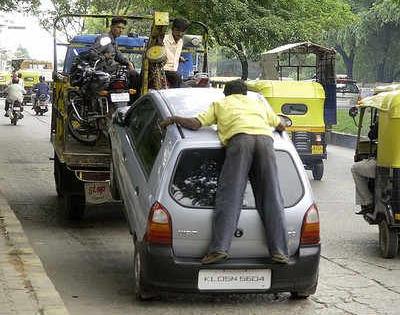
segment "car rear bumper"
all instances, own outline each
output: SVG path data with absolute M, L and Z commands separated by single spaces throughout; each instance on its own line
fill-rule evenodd
M 268 290 L 256 291 L 265 293 L 280 292 L 305 292 L 312 291 L 316 284 L 318 279 L 318 270 L 320 255 L 320 245 L 316 246 L 300 248 L 299 253 L 294 257 L 292 257 L 289 265 L 285 265 L 274 263 L 268 258 L 263 259 L 259 258 L 247 259 L 229 259 L 223 263 L 204 266 L 200 264 L 200 259 L 178 258 L 173 256 L 173 252 L 170 247 L 149 245 L 142 245 L 141 255 L 144 279 L 147 287 L 159 290 L 194 292 L 200 292 L 197 285 L 199 269 L 271 269 L 271 286 Z M 254 292 L 246 290 L 235 290 L 235 292 Z

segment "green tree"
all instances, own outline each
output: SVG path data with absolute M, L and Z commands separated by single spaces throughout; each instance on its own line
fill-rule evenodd
M 181 15 L 193 20 L 200 20 L 209 26 L 211 35 L 217 45 L 227 47 L 236 54 L 242 65 L 242 77 L 247 79 L 248 69 L 248 58 L 257 59 L 261 52 L 281 44 L 285 44 L 289 42 L 307 40 L 320 40 L 323 34 L 327 28 L 345 23 L 345 19 L 351 9 L 344 0 L 322 0 L 317 2 L 310 0 L 275 0 L 271 1 L 249 0 L 242 1 L 236 0 L 163 0 L 153 4 L 162 9 L 166 9 L 176 15 Z
M 346 68 L 348 76 L 352 77 L 355 75 L 365 81 L 371 81 L 390 82 L 400 78 L 400 67 L 398 59 L 400 28 L 400 1 L 396 0 L 371 0 L 355 1 L 350 1 L 353 15 L 348 24 L 341 28 L 332 29 L 327 35 L 327 41 L 334 46 L 341 56 Z
M 17 11 L 27 12 L 33 10 L 33 9 L 37 9 L 40 4 L 40 0 L 0 0 L 0 12 Z
M 400 47 L 400 43 L 398 39 L 400 38 L 400 6 L 395 3 L 391 0 L 379 0 L 374 2 L 364 16 L 362 22 L 362 27 L 360 35 L 363 46 L 362 53 L 363 61 L 368 63 L 372 68 L 375 75 L 371 77 L 379 82 L 390 82 L 400 78 L 400 64 L 398 54 Z
M 100 0 L 96 1 L 82 0 L 69 1 L 65 0 L 52 0 L 55 8 L 43 23 L 49 29 L 51 25 L 51 18 L 66 12 L 128 14 L 134 14 L 147 13 L 153 10 L 164 10 L 170 12 L 171 16 L 183 16 L 191 20 L 201 21 L 209 26 L 212 44 L 226 47 L 238 57 L 242 65 L 242 77 L 247 79 L 248 71 L 248 59 L 257 59 L 262 52 L 278 45 L 296 41 L 309 40 L 319 41 L 327 29 L 345 24 L 350 13 L 350 7 L 345 0 L 321 0 L 317 2 L 313 0 L 272 0 L 268 1 L 254 0 L 149 0 L 145 1 L 133 0 L 116 0 L 111 7 L 108 0 Z M 85 28 L 97 29 L 102 26 L 91 22 L 78 24 L 81 30 Z M 73 33 L 72 27 L 67 25 L 72 21 L 67 21 L 64 26 L 64 32 L 68 34 Z

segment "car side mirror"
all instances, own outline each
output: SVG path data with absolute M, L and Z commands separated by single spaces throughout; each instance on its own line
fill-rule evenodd
M 350 117 L 355 118 L 358 114 L 358 108 L 355 106 L 354 106 L 350 108 L 348 113 Z

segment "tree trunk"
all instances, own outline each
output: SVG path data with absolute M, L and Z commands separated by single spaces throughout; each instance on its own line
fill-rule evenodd
M 383 60 L 381 63 L 377 64 L 376 71 L 376 78 L 378 82 L 383 82 L 387 81 L 385 79 L 385 63 Z
M 347 54 L 341 45 L 337 44 L 336 43 L 335 48 L 339 53 L 341 55 L 346 67 L 346 73 L 348 78 L 353 78 L 353 68 L 355 55 L 354 48 L 351 49 L 349 54 Z
M 243 47 L 241 43 L 240 43 L 236 45 L 236 47 L 235 51 L 239 59 L 241 64 L 242 72 L 241 79 L 243 80 L 247 80 L 248 78 L 248 62 L 247 57 L 244 51 Z

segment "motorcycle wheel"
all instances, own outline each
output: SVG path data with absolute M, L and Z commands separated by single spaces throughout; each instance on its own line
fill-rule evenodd
M 98 127 L 98 122 L 93 122 L 94 126 L 91 126 L 87 123 L 83 123 L 79 121 L 74 112 L 72 108 L 68 114 L 67 123 L 69 132 L 73 138 L 82 143 L 89 145 L 95 145 L 101 134 L 101 130 Z
M 11 120 L 11 124 L 14 125 L 16 125 L 18 120 L 18 119 L 15 114 L 14 116 Z

